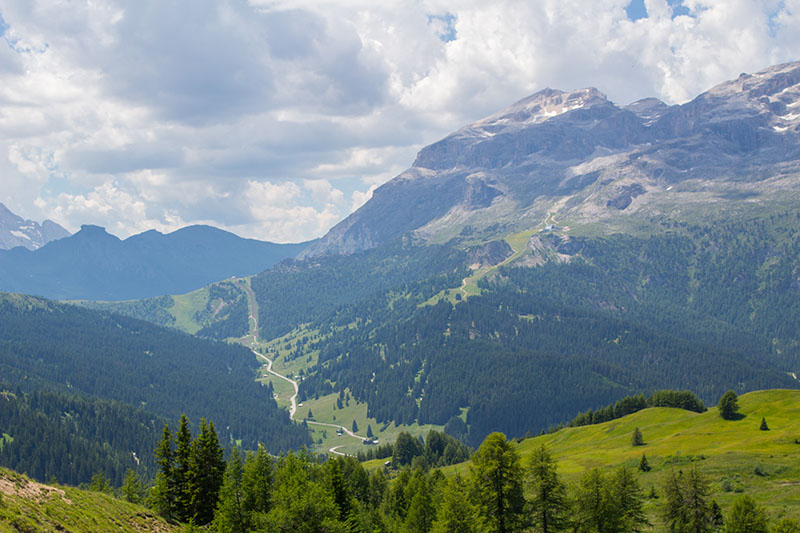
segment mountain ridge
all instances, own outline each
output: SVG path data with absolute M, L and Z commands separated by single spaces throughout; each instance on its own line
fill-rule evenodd
M 67 238 L 52 242 L 34 251 L 22 248 L 0 251 L 0 289 L 12 292 L 39 294 L 54 299 L 125 300 L 188 292 L 232 276 L 250 275 L 264 270 L 282 260 L 297 255 L 308 243 L 278 244 L 239 237 L 232 233 L 210 226 L 190 226 L 165 234 L 152 230 L 122 240 L 96 225 L 84 225 L 77 233 Z
M 643 99 L 626 106 L 616 106 L 594 87 L 570 92 L 545 89 L 473 123 L 420 150 L 412 167 L 377 189 L 370 200 L 302 254 L 347 253 L 373 247 L 407 232 L 424 242 L 446 242 L 467 225 L 477 229 L 485 238 L 541 226 L 552 216 L 574 228 L 602 222 L 614 231 L 643 220 L 642 206 L 663 211 L 675 207 L 699 211 L 712 202 L 720 217 L 739 206 L 726 202 L 726 195 L 751 195 L 760 205 L 779 204 L 789 197 L 796 201 L 800 172 L 800 61 L 778 65 L 716 85 L 685 104 L 669 106 L 656 99 Z
M 52 241 L 67 237 L 71 234 L 68 231 L 56 223 L 48 219 L 40 223 L 30 220 L 26 220 L 10 211 L 4 204 L 0 203 L 0 250 L 9 249 L 20 246 L 30 250 L 35 250 Z

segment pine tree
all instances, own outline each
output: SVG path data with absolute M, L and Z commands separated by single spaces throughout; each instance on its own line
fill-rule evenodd
M 522 488 L 523 474 L 518 454 L 502 433 L 492 433 L 487 437 L 473 456 L 471 468 L 480 516 L 486 521 L 489 533 L 503 533 L 519 531 L 523 520 L 523 511 L 524 501 Z
M 355 420 L 353 420 L 352 425 L 352 431 L 353 433 L 357 433 L 358 431 L 358 426 Z
M 647 472 L 651 470 L 651 468 L 645 454 L 643 452 L 639 465 L 639 470 L 643 472 Z
M 371 425 L 368 424 L 366 435 L 369 438 L 375 437 L 372 430 Z
M 636 427 L 633 433 L 632 438 L 632 445 L 635 446 L 641 446 L 645 444 L 642 433 L 638 427 Z
M 761 431 L 765 431 L 769 430 L 769 428 L 764 417 L 762 417 L 762 420 L 760 425 L 760 429 Z
M 569 506 L 564 485 L 559 480 L 557 475 L 556 466 L 545 446 L 543 444 L 539 449 L 535 450 L 530 459 L 527 471 L 527 480 L 529 491 L 532 495 L 530 502 L 532 521 L 536 531 L 546 533 L 563 529 L 567 522 L 567 513 Z

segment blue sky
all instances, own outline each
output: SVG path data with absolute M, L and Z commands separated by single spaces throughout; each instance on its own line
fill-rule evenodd
M 169 231 L 191 223 L 213 224 L 248 237 L 287 242 L 318 237 L 368 199 L 373 189 L 410 166 L 419 148 L 544 87 L 570 90 L 594 85 L 621 105 L 651 95 L 678 104 L 719 82 L 781 62 L 800 59 L 800 0 L 537 0 L 460 1 L 274 0 L 143 0 L 128 2 L 121 0 L 0 0 L 0 202 L 26 218 L 51 218 L 74 231 L 84 223 L 98 224 L 123 237 L 149 229 Z

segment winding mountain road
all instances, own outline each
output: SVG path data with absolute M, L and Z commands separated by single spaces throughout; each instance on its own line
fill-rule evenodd
M 256 351 L 255 347 L 258 342 L 258 324 L 255 295 L 246 280 L 241 280 L 240 286 L 246 293 L 248 300 L 248 306 L 250 313 L 249 318 L 252 322 L 253 326 L 251 332 L 247 337 L 252 337 L 249 347 L 254 355 L 258 358 L 266 361 L 267 367 L 267 372 L 291 384 L 294 390 L 294 394 L 290 398 L 290 407 L 289 412 L 290 420 L 294 421 L 297 410 L 297 397 L 299 393 L 299 385 L 296 381 L 277 372 L 272 369 L 273 361 L 264 355 Z M 357 434 L 343 426 L 334 424 L 306 420 L 306 423 L 315 425 L 324 426 L 340 429 L 346 434 L 351 437 L 362 441 L 367 438 Z M 346 456 L 350 455 L 337 450 L 344 445 L 339 445 L 328 449 L 329 453 L 342 456 Z

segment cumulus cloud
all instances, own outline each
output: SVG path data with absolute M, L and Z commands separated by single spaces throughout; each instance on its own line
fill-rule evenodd
M 3 0 L 0 9 L 0 137 L 0 200 L 28 218 L 52 218 L 74 230 L 84 223 L 98 223 L 123 237 L 150 228 L 169 230 L 188 223 L 210 223 L 252 237 L 283 241 L 311 239 L 320 235 L 368 199 L 376 187 L 410 165 L 418 148 L 546 86 L 567 89 L 596 86 L 622 105 L 649 95 L 677 104 L 720 82 L 772 64 L 800 58 L 800 0 L 636 0 L 641 17 L 629 18 L 630 0 L 457 1 L 273 0 L 92 1 Z

